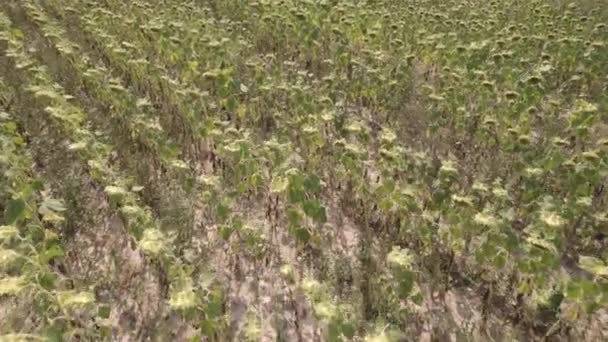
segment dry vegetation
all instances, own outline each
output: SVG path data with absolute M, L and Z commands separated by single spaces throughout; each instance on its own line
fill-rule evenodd
M 3 0 L 0 6 L 0 341 L 570 341 L 608 340 L 608 189 L 608 3 L 604 1 L 516 0 L 188 0 Z

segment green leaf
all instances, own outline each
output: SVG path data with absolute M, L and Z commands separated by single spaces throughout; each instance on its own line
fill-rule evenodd
M 200 330 L 202 335 L 209 337 L 213 337 L 215 333 L 218 329 L 217 328 L 217 324 L 209 320 L 203 320 L 200 324 Z
M 42 181 L 37 179 L 31 183 L 32 190 L 35 191 L 40 191 L 44 189 L 44 185 Z
M 300 202 L 304 200 L 305 196 L 303 189 L 304 182 L 305 180 L 303 176 L 299 174 L 290 175 L 289 181 L 288 190 L 289 201 L 292 203 L 296 203 Z
M 47 290 L 51 290 L 55 288 L 55 284 L 58 278 L 58 277 L 55 273 L 49 272 L 45 272 L 38 276 L 38 281 L 41 286 Z
M 354 324 L 350 322 L 346 322 L 341 324 L 341 330 L 343 335 L 349 339 L 355 338 L 354 337 L 356 332 Z
M 221 235 L 224 240 L 228 240 L 232 234 L 234 230 L 233 227 L 229 226 L 223 226 L 220 231 Z
M 305 228 L 298 227 L 294 229 L 293 228 L 293 232 L 294 236 L 298 242 L 302 243 L 306 243 L 310 240 L 311 236 L 310 232 Z
M 296 226 L 300 224 L 301 220 L 301 212 L 295 209 L 291 208 L 287 210 L 287 214 L 289 225 L 294 226 Z
M 304 182 L 304 188 L 308 191 L 312 193 L 316 193 L 321 189 L 321 185 L 320 180 L 317 176 L 313 175 L 310 175 Z
M 4 216 L 5 224 L 9 225 L 13 224 L 23 217 L 25 212 L 26 207 L 26 203 L 20 198 L 9 201 L 5 210 Z
M 313 199 L 315 200 L 310 200 L 304 201 L 303 205 L 303 209 L 306 215 L 312 218 L 315 222 L 320 223 L 325 223 L 327 219 L 326 214 L 326 210 L 317 199 Z
M 229 206 L 225 203 L 219 203 L 216 209 L 216 213 L 220 222 L 223 222 L 227 220 L 230 214 L 231 210 Z
M 111 307 L 108 305 L 100 305 L 98 309 L 98 317 L 105 319 L 108 319 L 110 316 L 111 311 Z
M 301 190 L 301 188 L 293 186 L 290 183 L 288 195 L 289 195 L 289 201 L 292 203 L 298 203 L 304 200 L 305 196 L 305 192 Z
M 413 272 L 403 270 L 397 273 L 398 279 L 398 284 L 399 294 L 402 299 L 407 298 L 410 294 L 413 288 L 414 284 L 414 276 Z
M 64 255 L 64 251 L 62 247 L 58 245 L 53 245 L 53 246 L 49 248 L 40 255 L 40 259 L 42 264 L 46 264 L 56 257 L 63 257 Z
M 45 329 L 45 340 L 49 342 L 62 342 L 63 340 L 63 336 L 65 329 L 64 325 L 62 323 L 56 322 L 52 325 Z
M 223 313 L 224 293 L 219 289 L 214 289 L 208 294 L 207 301 L 208 301 L 204 311 L 209 318 L 215 318 L 222 317 Z

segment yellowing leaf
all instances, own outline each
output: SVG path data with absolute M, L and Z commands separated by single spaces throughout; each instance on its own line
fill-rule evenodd
M 474 221 L 478 224 L 488 227 L 494 227 L 498 224 L 498 220 L 494 216 L 487 213 L 477 213 L 474 218 Z
M 6 267 L 11 265 L 17 260 L 21 257 L 21 255 L 11 249 L 3 249 L 1 250 L 0 251 L 0 268 Z
M 608 276 L 608 266 L 601 260 L 597 258 L 590 256 L 579 256 L 579 265 L 584 269 L 589 272 L 599 276 Z
M 0 335 L 0 341 L 5 342 L 26 342 L 39 341 L 43 341 L 46 339 L 41 336 L 29 334 L 8 334 L 4 335 Z
M 141 249 L 146 253 L 157 256 L 165 249 L 165 242 L 163 233 L 157 229 L 148 229 L 143 232 L 143 236 L 139 243 Z
M 334 304 L 327 301 L 321 301 L 313 305 L 313 308 L 316 315 L 322 319 L 325 320 L 330 321 L 335 318 L 338 314 L 338 310 Z
M 188 163 L 187 165 L 184 161 L 177 159 L 171 161 L 171 166 L 172 166 L 178 169 L 188 169 Z
M 9 240 L 18 236 L 19 232 L 19 231 L 15 226 L 5 225 L 4 226 L 0 226 L 0 241 Z
M 186 286 L 179 291 L 175 291 L 171 296 L 169 302 L 170 306 L 174 309 L 180 310 L 195 307 L 198 305 L 198 299 L 196 294 L 191 286 Z
M 553 254 L 557 254 L 557 250 L 554 244 L 551 242 L 545 239 L 543 239 L 534 234 L 527 237 L 526 240 L 529 243 L 537 247 L 544 249 L 553 253 Z
M 386 128 L 385 128 L 382 133 L 381 138 L 383 142 L 388 143 L 393 143 L 396 139 L 397 137 L 394 131 L 390 129 Z
M 26 279 L 22 275 L 18 277 L 5 277 L 0 280 L 0 295 L 15 295 L 17 294 L 26 287 Z
M 15 36 L 17 38 L 22 39 L 24 38 L 24 34 L 21 30 L 17 29 L 13 29 L 12 32 L 13 36 Z
M 104 189 L 104 190 L 108 195 L 115 196 L 125 195 L 127 192 L 124 188 L 116 186 L 106 186 Z
M 385 334 L 387 333 L 382 333 L 378 335 L 367 336 L 365 339 L 365 342 L 392 342 L 392 340 Z
M 244 118 L 246 114 L 247 110 L 247 106 L 243 104 L 240 104 L 237 108 L 237 110 L 236 111 L 239 118 Z
M 393 246 L 391 252 L 387 255 L 387 259 L 388 263 L 394 266 L 397 266 L 401 268 L 410 268 L 414 259 L 407 249 L 403 249 L 397 246 Z
M 65 221 L 65 218 L 63 216 L 53 212 L 48 212 L 43 215 L 43 221 L 48 222 L 61 222 Z
M 360 122 L 355 121 L 351 123 L 345 128 L 350 132 L 352 132 L 354 133 L 362 131 L 362 126 Z
M 452 196 L 452 200 L 456 203 L 462 205 L 474 206 L 474 200 L 472 197 L 468 196 L 460 196 L 455 194 L 453 195 Z
M 294 283 L 295 281 L 295 273 L 293 268 L 291 265 L 285 264 L 280 269 L 280 273 L 282 277 L 290 283 Z
M 95 302 L 95 297 L 93 293 L 86 291 L 82 291 L 80 292 L 71 290 L 69 291 L 62 291 L 57 293 L 57 300 L 59 304 L 62 308 L 66 308 L 81 307 Z
M 80 142 L 74 143 L 73 143 L 68 146 L 68 149 L 71 150 L 82 150 L 87 147 L 87 143 L 83 141 Z
M 441 166 L 440 169 L 440 174 L 447 176 L 455 176 L 458 174 L 458 170 L 454 161 L 450 160 L 446 160 L 444 161 L 443 161 Z
M 556 228 L 561 226 L 565 223 L 564 222 L 563 218 L 557 214 L 552 212 L 545 212 L 541 213 L 541 220 L 547 225 L 551 227 L 555 227 Z
M 146 98 L 139 98 L 136 102 L 136 107 L 140 108 L 152 106 L 152 103 Z
M 289 181 L 286 177 L 274 177 L 271 183 L 270 188 L 270 189 L 272 193 L 279 193 L 283 192 L 287 189 Z
M 139 192 L 143 190 L 145 188 L 142 186 L 133 186 L 131 189 L 131 191 L 135 192 Z

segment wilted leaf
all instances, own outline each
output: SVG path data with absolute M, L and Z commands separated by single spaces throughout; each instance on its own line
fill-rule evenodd
M 82 142 L 73 143 L 68 146 L 68 149 L 71 150 L 82 150 L 86 148 L 87 147 L 87 143 L 84 141 L 80 141 Z
M 66 210 L 66 208 L 64 205 L 63 201 L 57 200 L 58 199 L 46 198 L 42 203 L 42 207 L 47 208 L 55 212 L 62 212 Z
M 143 190 L 145 188 L 142 186 L 133 186 L 131 189 L 131 191 L 135 192 L 139 192 Z
M 493 227 L 497 226 L 498 222 L 497 218 L 492 215 L 488 213 L 477 213 L 474 218 L 474 220 L 477 224 L 488 227 Z
M 2 121 L 9 120 L 11 117 L 9 113 L 4 112 L 0 112 L 0 121 Z

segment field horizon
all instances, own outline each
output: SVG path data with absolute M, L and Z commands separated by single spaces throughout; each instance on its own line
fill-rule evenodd
M 15 0 L 0 3 L 0 341 L 549 341 L 608 341 L 608 71 L 608 1 L 354 0 Z

